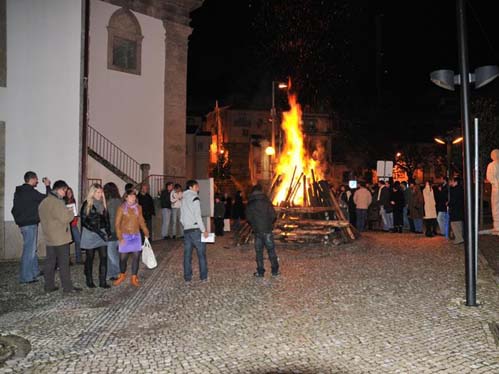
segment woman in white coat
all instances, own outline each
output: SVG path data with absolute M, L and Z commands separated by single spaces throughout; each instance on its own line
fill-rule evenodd
M 426 230 L 425 235 L 428 237 L 432 237 L 436 235 L 437 217 L 436 204 L 433 189 L 430 182 L 426 180 L 425 186 L 423 190 L 424 206 L 424 217 L 423 217 L 425 225 Z

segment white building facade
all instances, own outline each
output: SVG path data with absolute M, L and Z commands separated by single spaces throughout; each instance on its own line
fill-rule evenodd
M 15 187 L 23 183 L 23 174 L 32 169 L 40 177 L 47 176 L 52 180 L 65 179 L 78 197 L 87 184 L 87 179 L 115 182 L 121 190 L 127 181 L 141 182 L 142 175 L 131 171 L 129 159 L 139 164 L 149 164 L 149 174 L 184 175 L 186 147 L 186 86 L 188 37 L 192 30 L 188 25 L 190 12 L 202 4 L 202 0 L 133 0 L 0 0 L 0 259 L 18 258 L 21 253 L 22 243 L 19 231 L 10 213 Z M 116 164 L 116 148 L 122 152 L 121 159 L 127 158 L 126 163 Z M 39 255 L 44 256 L 43 232 L 39 244 Z

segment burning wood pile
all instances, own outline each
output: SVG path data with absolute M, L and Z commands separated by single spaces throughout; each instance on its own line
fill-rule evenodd
M 324 177 L 324 167 L 312 157 L 308 153 L 304 146 L 304 138 L 301 124 L 302 112 L 295 95 L 289 94 L 290 111 L 283 113 L 282 129 L 285 135 L 284 149 L 278 159 L 275 169 L 276 176 L 272 182 L 268 195 L 274 205 L 278 215 L 273 232 L 276 240 L 281 242 L 299 244 L 314 243 L 337 244 L 354 240 L 358 234 L 354 227 L 350 225 Z M 237 244 L 246 244 L 253 238 L 251 227 L 247 224 L 241 228 L 236 236 Z

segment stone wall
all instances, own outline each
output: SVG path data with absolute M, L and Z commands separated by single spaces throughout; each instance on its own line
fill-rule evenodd
M 5 244 L 4 219 L 4 204 L 5 182 L 5 122 L 0 121 L 0 258 L 4 258 Z
M 0 87 L 6 87 L 6 79 L 7 67 L 6 63 L 7 57 L 7 52 L 6 47 L 7 49 L 6 38 L 6 0 L 0 0 Z

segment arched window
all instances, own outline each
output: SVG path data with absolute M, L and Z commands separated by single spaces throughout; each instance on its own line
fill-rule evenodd
M 141 31 L 140 25 L 133 13 L 127 9 L 119 9 L 111 16 L 108 27 L 108 69 L 117 70 L 123 72 L 141 75 L 141 46 L 143 37 Z

